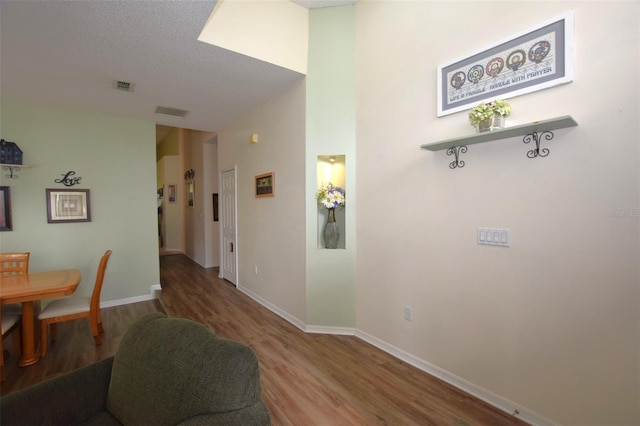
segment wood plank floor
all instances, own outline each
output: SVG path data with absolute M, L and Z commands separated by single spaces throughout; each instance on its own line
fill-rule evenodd
M 498 410 L 352 336 L 306 334 L 237 290 L 232 284 L 217 278 L 218 268 L 204 269 L 183 255 L 161 256 L 162 305 L 154 301 L 103 309 L 103 320 L 106 331 L 103 347 L 95 347 L 87 322 L 83 320 L 59 325 L 58 340 L 52 347 L 46 359 L 33 366 L 18 369 L 13 358 L 8 361 L 8 381 L 2 384 L 3 395 L 61 373 L 75 369 L 111 355 L 115 352 L 125 330 L 135 319 L 148 312 L 164 310 L 168 315 L 188 318 L 205 324 L 218 334 L 245 343 L 254 349 L 260 362 L 263 395 L 275 425 L 524 425 L 522 421 Z

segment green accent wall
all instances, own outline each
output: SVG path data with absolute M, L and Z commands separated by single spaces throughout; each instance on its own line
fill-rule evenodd
M 309 14 L 309 54 L 306 99 L 306 116 L 307 120 L 306 137 L 306 258 L 307 262 L 306 275 L 307 325 L 327 327 L 355 327 L 355 279 L 356 241 L 355 237 L 356 191 L 355 175 L 356 171 L 355 150 L 356 141 L 355 52 L 355 6 L 312 9 Z M 341 237 L 343 249 L 332 250 L 318 247 L 318 221 L 323 212 L 319 212 L 315 196 L 318 186 L 317 165 L 319 156 L 344 154 L 346 205 L 344 210 L 339 210 L 338 218 L 345 231 Z
M 76 294 L 89 295 L 92 289 L 100 256 L 108 249 L 114 250 L 107 270 L 102 295 L 103 302 L 150 295 L 150 286 L 159 284 L 159 265 L 157 239 L 155 122 L 116 117 L 70 109 L 56 108 L 3 98 L 1 102 L 2 112 L 1 122 L 2 138 L 16 142 L 24 152 L 24 163 L 33 167 L 20 170 L 18 179 L 8 179 L 2 174 L 1 185 L 10 186 L 12 207 L 13 231 L 0 233 L 0 251 L 31 251 L 30 270 L 37 271 L 64 268 L 78 268 L 84 277 Z M 48 224 L 47 220 L 45 188 L 66 189 L 65 185 L 54 182 L 69 171 L 74 171 L 81 181 L 75 188 L 90 190 L 91 222 Z

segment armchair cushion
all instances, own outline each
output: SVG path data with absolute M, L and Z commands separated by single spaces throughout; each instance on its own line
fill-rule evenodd
M 252 350 L 243 344 L 216 336 L 205 326 L 186 319 L 170 318 L 158 313 L 148 315 L 137 321 L 127 332 L 115 357 L 107 400 L 107 407 L 111 414 L 124 424 L 174 425 L 192 419 L 197 424 L 196 416 L 226 417 L 225 413 L 232 413 L 223 424 L 264 424 L 269 421 L 268 411 L 261 398 L 261 391 L 258 362 Z

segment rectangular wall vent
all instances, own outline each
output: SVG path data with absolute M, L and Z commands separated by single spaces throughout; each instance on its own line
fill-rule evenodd
M 133 83 L 123 81 L 115 80 L 113 82 L 113 88 L 119 90 L 129 92 L 133 92 L 135 84 Z
M 178 109 L 174 108 L 158 106 L 155 111 L 155 113 L 173 116 L 181 117 L 185 117 L 188 113 L 188 111 Z

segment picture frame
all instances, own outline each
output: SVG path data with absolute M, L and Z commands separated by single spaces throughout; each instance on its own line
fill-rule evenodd
M 571 82 L 573 78 L 573 10 L 511 36 L 506 39 L 472 53 L 468 56 L 437 66 L 437 117 L 443 116 L 471 108 L 481 102 L 499 99 L 505 99 Z
M 218 223 L 219 219 L 219 200 L 218 193 L 214 193 L 212 194 L 213 214 L 213 221 Z
M 175 204 L 177 199 L 177 185 L 175 184 L 169 184 L 168 187 L 168 203 L 173 204 Z
M 48 223 L 91 222 L 90 199 L 90 189 L 46 189 L 47 217 Z
M 10 186 L 0 186 L 0 231 L 12 231 L 11 199 L 10 194 Z
M 255 176 L 255 198 L 270 197 L 274 196 L 275 183 L 275 179 L 274 172 L 270 172 Z

